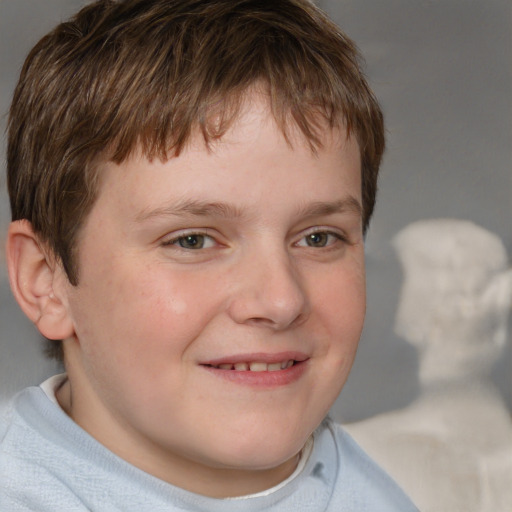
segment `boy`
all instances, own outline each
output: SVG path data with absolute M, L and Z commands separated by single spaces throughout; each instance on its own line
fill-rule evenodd
M 38 43 L 27 59 L 15 93 L 9 119 L 8 182 L 13 218 L 7 241 L 8 268 L 13 292 L 21 307 L 46 339 L 59 341 L 66 373 L 21 393 L 15 400 L 11 422 L 0 447 L 0 510 L 152 510 L 257 510 L 408 511 L 416 509 L 395 485 L 337 426 L 324 419 L 349 374 L 362 327 L 365 307 L 363 237 L 374 206 L 377 174 L 384 146 L 381 111 L 360 70 L 354 45 L 307 0 L 104 0 L 89 5 Z

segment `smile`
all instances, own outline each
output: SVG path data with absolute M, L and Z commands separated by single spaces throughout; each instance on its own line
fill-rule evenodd
M 288 351 L 274 354 L 262 353 L 240 354 L 229 356 L 203 362 L 199 365 L 213 376 L 236 384 L 263 389 L 271 389 L 290 384 L 298 380 L 308 371 L 310 355 L 295 351 Z
M 213 368 L 223 370 L 247 371 L 256 372 L 271 372 L 285 370 L 293 366 L 296 361 L 292 359 L 288 359 L 280 362 L 268 363 L 255 361 L 249 362 L 223 363 L 216 365 L 207 365 Z

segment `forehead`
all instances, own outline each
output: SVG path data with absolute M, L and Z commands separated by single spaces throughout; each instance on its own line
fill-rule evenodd
M 308 126 L 299 126 L 291 111 L 282 116 L 275 111 L 268 93 L 261 87 L 253 87 L 244 96 L 232 123 L 222 136 L 206 142 L 197 130 L 190 139 L 189 147 L 196 151 L 209 150 L 214 151 L 227 144 L 242 144 L 251 141 L 257 141 L 271 131 L 280 141 L 284 141 L 292 151 L 303 152 L 307 149 L 313 155 L 324 150 L 328 151 L 343 145 L 349 137 L 344 125 L 340 128 L 331 126 L 321 112 L 313 113 L 308 117 Z M 209 123 L 215 126 L 219 124 L 219 117 L 223 115 L 221 111 L 213 114 Z M 270 148 L 266 146 L 261 146 L 262 152 Z M 222 107 L 228 109 L 229 105 Z
M 165 202 L 166 198 L 182 201 L 193 200 L 199 195 L 206 200 L 214 200 L 228 196 L 233 204 L 242 203 L 257 203 L 264 200 L 269 204 L 270 189 L 277 189 L 274 199 L 276 207 L 292 194 L 300 201 L 328 200 L 333 201 L 341 199 L 341 192 L 329 194 L 334 183 L 349 190 L 355 203 L 361 204 L 360 190 L 361 172 L 359 147 L 354 137 L 347 135 L 346 130 L 331 128 L 319 118 L 316 122 L 322 145 L 314 147 L 299 128 L 290 121 L 283 129 L 273 116 L 267 96 L 259 92 L 255 92 L 246 98 L 237 118 L 222 137 L 207 143 L 198 129 L 181 153 L 168 159 L 148 158 L 140 149 L 120 164 L 108 162 L 102 166 L 99 196 L 116 191 L 132 198 L 132 205 L 140 207 L 144 201 L 143 194 L 151 193 L 154 198 Z M 153 202 L 148 198 L 148 209 Z M 312 186 L 312 176 L 316 186 Z

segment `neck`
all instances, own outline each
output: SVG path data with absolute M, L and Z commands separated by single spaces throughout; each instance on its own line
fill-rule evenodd
M 484 351 L 478 354 L 472 353 L 469 349 L 451 353 L 447 349 L 444 353 L 434 346 L 434 349 L 428 349 L 423 352 L 420 357 L 419 379 L 421 385 L 424 390 L 446 389 L 450 387 L 456 386 L 466 387 L 472 383 L 478 383 L 479 386 L 490 384 L 489 376 L 494 357 Z

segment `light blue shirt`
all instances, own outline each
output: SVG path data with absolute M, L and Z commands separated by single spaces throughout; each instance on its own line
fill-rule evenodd
M 37 386 L 22 391 L 14 401 L 11 416 L 0 444 L 0 512 L 72 512 L 76 511 L 111 512 L 170 512 L 175 511 L 214 512 L 264 511 L 301 512 L 325 511 L 340 512 L 412 512 L 418 510 L 387 474 L 382 471 L 340 427 L 326 419 L 314 434 L 313 448 L 302 470 L 294 478 L 268 492 L 248 497 L 221 500 L 198 495 L 173 486 L 142 471 L 118 457 L 90 436 L 76 424 Z

